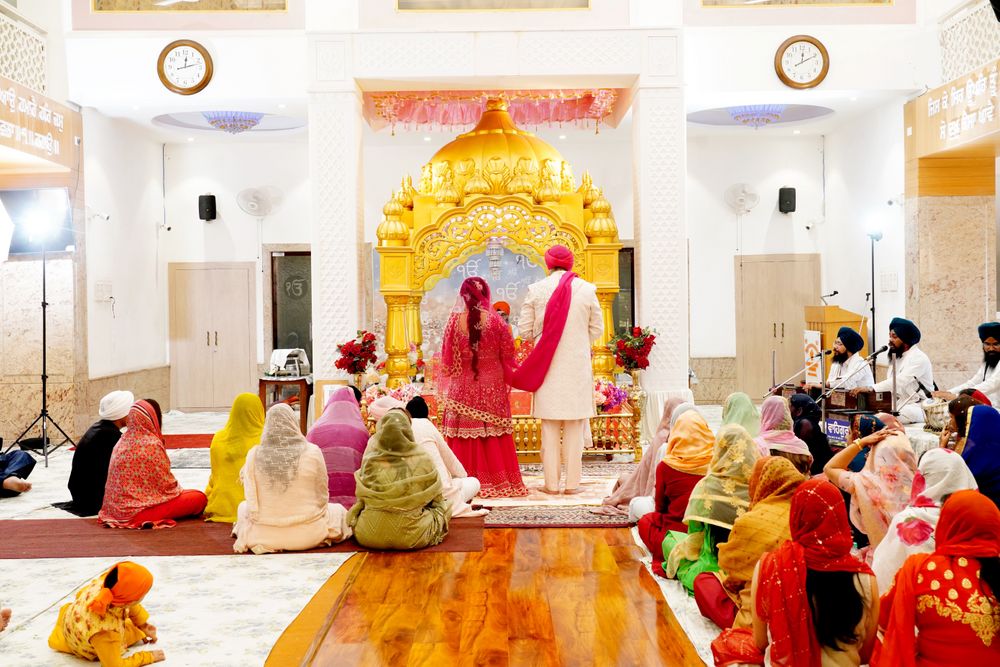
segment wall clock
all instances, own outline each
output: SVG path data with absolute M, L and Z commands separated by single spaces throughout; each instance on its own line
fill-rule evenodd
M 780 45 L 775 54 L 774 63 L 775 70 L 780 80 L 787 86 L 797 89 L 806 89 L 818 86 L 825 78 L 829 69 L 829 57 L 826 47 L 817 39 L 807 35 L 797 35 L 787 39 Z
M 160 81 L 169 90 L 180 95 L 190 95 L 198 93 L 208 85 L 213 75 L 213 61 L 207 49 L 199 43 L 191 40 L 177 40 L 167 45 L 161 52 L 158 59 L 157 70 Z

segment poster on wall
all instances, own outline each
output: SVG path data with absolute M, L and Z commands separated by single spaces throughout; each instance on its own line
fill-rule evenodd
M 91 9 L 94 14 L 127 12 L 140 13 L 189 12 L 282 12 L 287 11 L 288 0 L 92 0 Z
M 822 352 L 821 341 L 821 333 L 818 331 L 804 330 L 804 360 L 806 369 L 805 382 L 808 384 L 822 384 L 823 381 L 821 361 L 822 357 L 818 355 Z
M 590 9 L 590 0 L 397 0 L 397 11 L 423 11 L 427 12 L 444 11 L 508 11 L 586 9 Z
M 846 5 L 869 6 L 889 6 L 893 5 L 893 0 L 702 0 L 702 7 L 739 7 L 784 6 L 839 6 Z

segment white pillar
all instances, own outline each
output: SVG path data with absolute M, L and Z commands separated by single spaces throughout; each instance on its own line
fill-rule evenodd
M 333 379 L 338 373 L 334 366 L 336 358 L 336 344 L 355 337 L 359 319 L 359 254 L 362 250 L 363 208 L 362 183 L 362 113 L 360 95 L 357 91 L 315 93 L 310 96 L 309 113 L 309 172 L 312 206 L 312 275 L 313 367 L 316 380 Z
M 689 353 L 687 239 L 684 205 L 686 162 L 686 124 L 682 90 L 676 87 L 662 88 L 648 87 L 637 90 L 633 105 L 633 140 L 635 199 L 638 309 L 636 321 L 638 325 L 654 327 L 659 335 L 642 382 L 650 396 L 649 413 L 661 407 L 668 396 L 692 397 L 688 385 Z M 660 416 L 658 411 L 647 416 L 656 423 Z

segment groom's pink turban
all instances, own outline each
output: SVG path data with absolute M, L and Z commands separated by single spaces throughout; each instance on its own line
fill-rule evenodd
M 574 260 L 573 253 L 566 247 L 562 245 L 554 245 L 545 254 L 545 261 L 549 270 L 562 269 L 568 271 L 573 268 Z

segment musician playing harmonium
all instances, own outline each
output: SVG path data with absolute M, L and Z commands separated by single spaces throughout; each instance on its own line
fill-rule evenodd
M 857 353 L 864 347 L 864 341 L 858 333 L 849 327 L 840 328 L 832 347 L 833 353 L 831 358 L 832 362 L 827 380 L 827 387 L 834 387 L 845 390 L 849 390 L 857 388 L 869 388 L 875 385 L 870 365 Z
M 912 321 L 897 317 L 890 322 L 889 341 L 889 357 L 896 360 L 896 409 L 903 424 L 924 422 L 924 415 L 920 404 L 935 388 L 931 362 L 925 353 L 917 347 L 921 337 L 920 330 Z M 874 391 L 881 392 L 894 390 L 891 371 L 886 379 L 874 385 Z M 850 393 L 870 392 L 872 389 L 855 388 Z

